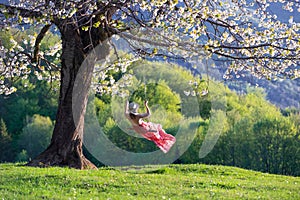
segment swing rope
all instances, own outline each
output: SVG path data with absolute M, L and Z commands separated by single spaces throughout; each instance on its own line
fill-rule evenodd
M 205 96 L 208 95 L 209 91 L 209 83 L 210 79 L 209 78 L 209 74 L 208 69 L 209 71 L 208 66 L 208 60 L 207 59 L 205 60 L 206 66 L 205 65 L 206 69 L 207 83 L 206 87 L 203 91 L 202 89 L 201 96 Z
M 144 87 L 144 101 L 147 101 L 147 85 L 145 76 L 143 77 Z M 148 121 L 152 121 L 150 120 L 151 116 L 150 115 L 148 118 Z
M 144 83 L 144 99 L 147 100 L 147 88 L 145 78 L 145 76 L 143 77 L 144 81 L 143 79 Z

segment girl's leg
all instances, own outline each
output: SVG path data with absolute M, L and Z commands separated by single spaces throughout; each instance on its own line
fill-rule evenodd
M 167 133 L 163 130 L 165 129 L 161 129 L 160 128 L 159 133 L 164 140 L 175 140 L 175 137 L 170 134 Z

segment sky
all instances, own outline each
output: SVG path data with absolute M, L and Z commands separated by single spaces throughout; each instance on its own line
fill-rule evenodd
M 284 10 L 282 8 L 282 4 L 278 3 L 273 3 L 270 7 L 271 11 L 275 14 L 277 15 L 278 19 L 280 19 L 282 21 L 287 23 L 290 18 L 290 16 L 293 16 L 294 22 L 300 23 L 300 14 L 295 8 L 294 11 L 292 13 Z

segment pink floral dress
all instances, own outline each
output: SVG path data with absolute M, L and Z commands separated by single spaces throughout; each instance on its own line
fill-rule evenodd
M 149 140 L 154 142 L 158 148 L 159 147 L 164 153 L 167 153 L 176 141 L 176 138 L 173 136 L 169 134 L 168 134 L 163 130 L 161 125 L 159 124 L 155 124 L 151 122 L 146 122 L 141 120 L 139 125 L 134 124 L 132 125 L 133 129 L 136 132 L 141 135 L 145 138 Z

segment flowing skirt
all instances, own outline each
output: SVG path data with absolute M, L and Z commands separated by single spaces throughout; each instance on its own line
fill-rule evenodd
M 176 141 L 176 138 L 172 135 L 168 134 L 165 132 L 160 124 L 155 124 L 151 122 L 147 122 L 141 121 L 143 122 L 139 125 L 133 125 L 133 128 L 134 130 L 145 138 L 149 140 L 154 142 L 158 148 L 159 148 L 165 153 L 167 153 L 169 151 Z

